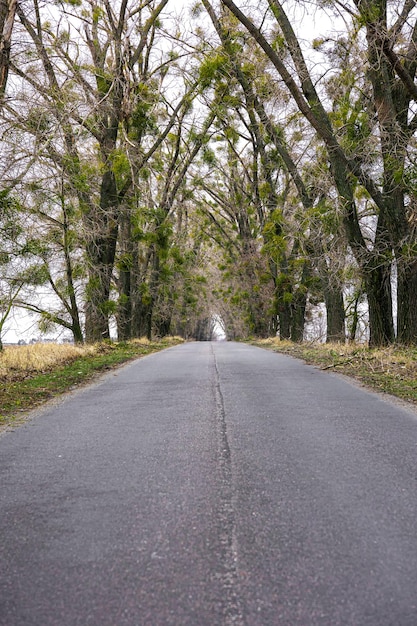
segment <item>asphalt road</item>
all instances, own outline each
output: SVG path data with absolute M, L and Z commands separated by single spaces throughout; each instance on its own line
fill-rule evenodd
M 101 381 L 42 411 L 26 424 L 0 438 L 0 626 L 363 626 L 417 626 L 417 416 L 335 376 L 272 352 L 233 343 L 191 343 L 144 358 L 105 376 Z

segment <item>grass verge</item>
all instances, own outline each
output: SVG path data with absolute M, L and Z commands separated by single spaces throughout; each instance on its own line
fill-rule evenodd
M 306 362 L 317 366 L 324 370 L 334 371 L 350 376 L 372 388 L 382 392 L 388 393 L 406 401 L 417 404 L 417 347 L 390 346 L 385 348 L 371 349 L 363 345 L 353 344 L 331 344 L 309 343 L 297 344 L 287 341 L 281 341 L 275 338 L 250 342 L 254 345 L 290 355 L 302 359 Z
M 153 353 L 182 342 L 180 338 L 168 338 L 151 343 L 145 339 L 127 342 L 105 343 L 81 347 L 53 344 L 36 344 L 32 346 L 7 347 L 0 354 L 0 432 L 23 421 L 25 412 L 67 391 L 73 390 L 91 380 L 99 373 L 134 359 Z

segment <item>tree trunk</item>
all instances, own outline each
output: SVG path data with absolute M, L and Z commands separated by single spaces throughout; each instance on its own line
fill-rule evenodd
M 305 314 L 307 301 L 307 294 L 298 294 L 294 300 L 292 307 L 291 334 L 291 340 L 295 342 L 302 342 L 304 337 L 305 318 Z
M 140 338 L 148 335 L 149 329 L 148 319 L 151 317 L 149 303 L 144 301 L 140 288 L 136 293 L 134 298 L 132 298 L 132 337 L 136 338 Z
M 279 335 L 281 340 L 291 340 L 291 309 L 290 304 L 283 303 L 279 307 Z
M 71 246 L 71 238 L 69 226 L 69 218 L 65 206 L 65 202 L 63 202 L 63 244 L 65 260 L 67 286 L 69 298 L 69 303 L 68 310 L 71 316 L 73 339 L 76 344 L 82 344 L 84 341 L 83 333 L 80 320 L 80 314 L 78 306 L 74 281 L 73 265 L 70 252 Z
M 87 286 L 86 319 L 86 340 L 90 343 L 104 340 L 110 337 L 108 318 L 110 311 L 110 305 L 109 301 L 111 282 L 114 264 L 118 231 L 117 214 L 118 201 L 115 176 L 109 169 L 103 176 L 101 188 L 100 206 L 91 214 L 86 215 L 87 236 L 88 240 L 86 250 L 89 267 L 89 278 Z
M 374 109 L 378 119 L 383 167 L 382 177 L 385 206 L 380 206 L 380 215 L 383 214 L 390 237 L 391 248 L 395 253 L 398 271 L 398 341 L 402 343 L 414 343 L 417 338 L 417 317 L 415 299 L 417 292 L 417 262 L 407 260 L 408 253 L 403 251 L 415 247 L 415 230 L 407 218 L 407 212 L 405 204 L 405 192 L 413 194 L 402 175 L 406 166 L 407 144 L 414 133 L 409 130 L 415 119 L 409 123 L 409 119 L 413 117 L 413 105 L 409 104 L 415 100 L 415 88 L 414 81 L 416 69 L 415 27 L 408 51 L 402 63 L 392 62 L 391 53 L 395 56 L 394 47 L 395 40 L 391 40 L 387 21 L 389 12 L 387 0 L 354 0 L 363 17 L 366 18 L 366 34 L 368 45 L 369 75 L 373 89 Z M 411 88 L 401 81 L 405 74 L 409 77 Z M 399 81 L 396 74 L 399 69 L 402 77 Z M 396 36 L 400 38 L 400 30 Z M 401 44 L 406 48 L 404 40 Z
M 372 347 L 384 346 L 394 342 L 395 338 L 394 331 L 392 309 L 391 270 L 391 263 L 383 263 L 382 259 L 378 264 L 378 257 L 373 256 L 372 260 L 366 267 L 366 271 L 362 272 L 368 301 L 369 317 L 369 346 Z
M 353 310 L 351 314 L 351 321 L 348 325 L 348 330 L 349 332 L 348 339 L 350 343 L 354 343 L 356 340 L 356 336 L 359 324 L 359 305 L 362 294 L 358 293 L 354 300 L 353 306 Z
M 146 335 L 149 340 L 152 340 L 153 320 L 154 310 L 157 299 L 160 280 L 160 263 L 159 250 L 157 244 L 152 245 L 152 269 L 149 286 L 150 294 L 150 300 L 146 316 Z
M 340 287 L 334 287 L 329 285 L 324 289 L 324 293 L 326 310 L 327 329 L 326 336 L 326 342 L 337 342 L 344 343 L 346 338 L 345 333 L 345 312 L 343 296 Z
M 131 290 L 132 278 L 133 244 L 131 234 L 131 225 L 130 212 L 126 209 L 121 216 L 119 233 L 120 231 L 120 245 L 119 274 L 118 286 L 119 290 L 119 297 L 117 313 L 117 321 L 118 339 L 122 341 L 132 338 L 132 288 Z
M 417 344 L 417 260 L 403 265 L 398 263 L 397 300 L 398 305 L 397 330 L 397 341 L 402 344 Z

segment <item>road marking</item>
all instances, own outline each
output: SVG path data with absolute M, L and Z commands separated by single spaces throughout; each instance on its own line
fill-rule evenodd
M 221 390 L 219 370 L 213 346 L 211 344 L 211 351 L 213 359 L 214 389 L 216 404 L 216 418 L 218 441 L 218 453 L 220 480 L 221 487 L 219 494 L 220 503 L 218 511 L 218 516 L 220 528 L 220 539 L 223 550 L 222 558 L 224 570 L 220 573 L 224 590 L 224 626 L 244 626 L 244 622 L 238 578 L 238 555 L 234 506 L 234 494 L 231 453 L 229 444 L 223 395 Z

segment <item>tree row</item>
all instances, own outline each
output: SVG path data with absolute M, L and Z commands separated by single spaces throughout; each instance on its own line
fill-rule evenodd
M 77 342 L 171 334 L 210 340 L 220 325 L 228 338 L 276 335 L 297 341 L 307 337 L 337 341 L 369 339 L 370 344 L 415 343 L 417 336 L 417 282 L 415 176 L 416 85 L 416 10 L 407 0 L 393 7 L 382 0 L 282 4 L 277 0 L 246 3 L 203 1 L 181 9 L 174 1 L 82 0 L 48 2 L 0 2 L 1 179 L 0 208 L 0 337 L 15 306 L 36 315 L 42 330 L 61 328 Z

